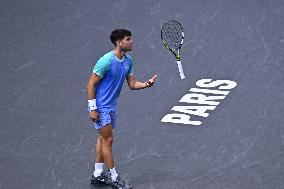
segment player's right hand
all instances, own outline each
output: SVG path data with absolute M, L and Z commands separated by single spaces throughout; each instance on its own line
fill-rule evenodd
M 99 114 L 97 110 L 92 110 L 94 111 L 90 111 L 90 115 L 89 115 L 91 120 L 94 122 L 98 122 L 99 120 Z
M 156 80 L 157 76 L 158 75 L 154 75 L 151 79 L 146 82 L 145 82 L 147 87 L 152 87 L 154 84 Z

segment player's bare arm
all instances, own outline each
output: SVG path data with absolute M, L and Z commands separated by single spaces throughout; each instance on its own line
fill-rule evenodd
M 87 90 L 88 100 L 91 100 L 96 99 L 96 94 L 95 96 L 96 88 L 97 84 L 100 82 L 101 78 L 99 76 L 92 72 L 92 73 L 88 82 L 87 86 Z M 99 120 L 99 115 L 97 111 L 98 110 L 93 110 L 91 111 L 90 112 L 90 119 L 94 122 L 100 121 Z
M 137 90 L 147 88 L 153 86 L 156 80 L 157 76 L 158 75 L 155 75 L 150 79 L 146 82 L 140 82 L 136 80 L 134 74 L 127 76 L 127 81 L 128 85 L 131 90 Z

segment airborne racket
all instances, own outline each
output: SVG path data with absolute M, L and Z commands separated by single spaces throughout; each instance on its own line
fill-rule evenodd
M 186 78 L 185 77 L 180 59 L 180 54 L 182 43 L 183 43 L 184 35 L 183 29 L 181 24 L 178 22 L 174 20 L 172 20 L 167 22 L 162 26 L 161 33 L 161 38 L 163 43 L 165 47 L 169 50 L 175 55 L 178 66 L 179 71 L 181 80 L 182 79 Z

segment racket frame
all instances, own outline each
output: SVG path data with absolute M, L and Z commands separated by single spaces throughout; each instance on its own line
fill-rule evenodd
M 174 20 L 170 20 L 173 21 L 179 24 L 181 28 L 181 33 L 182 37 L 179 47 L 174 49 L 170 48 L 165 41 L 162 36 L 162 28 L 161 31 L 161 38 L 164 46 L 173 53 L 175 57 L 177 62 L 180 75 L 181 80 L 182 79 L 186 78 L 185 77 L 182 66 L 180 54 L 182 44 L 183 44 L 184 37 L 184 33 L 182 25 L 178 22 Z M 163 28 L 165 24 L 161 27 Z M 177 53 L 175 52 L 176 50 L 177 52 Z

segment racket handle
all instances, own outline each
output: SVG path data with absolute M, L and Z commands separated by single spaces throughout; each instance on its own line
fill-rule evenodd
M 177 61 L 179 71 L 180 75 L 180 78 L 182 79 L 186 78 L 185 77 L 182 66 L 181 61 Z

